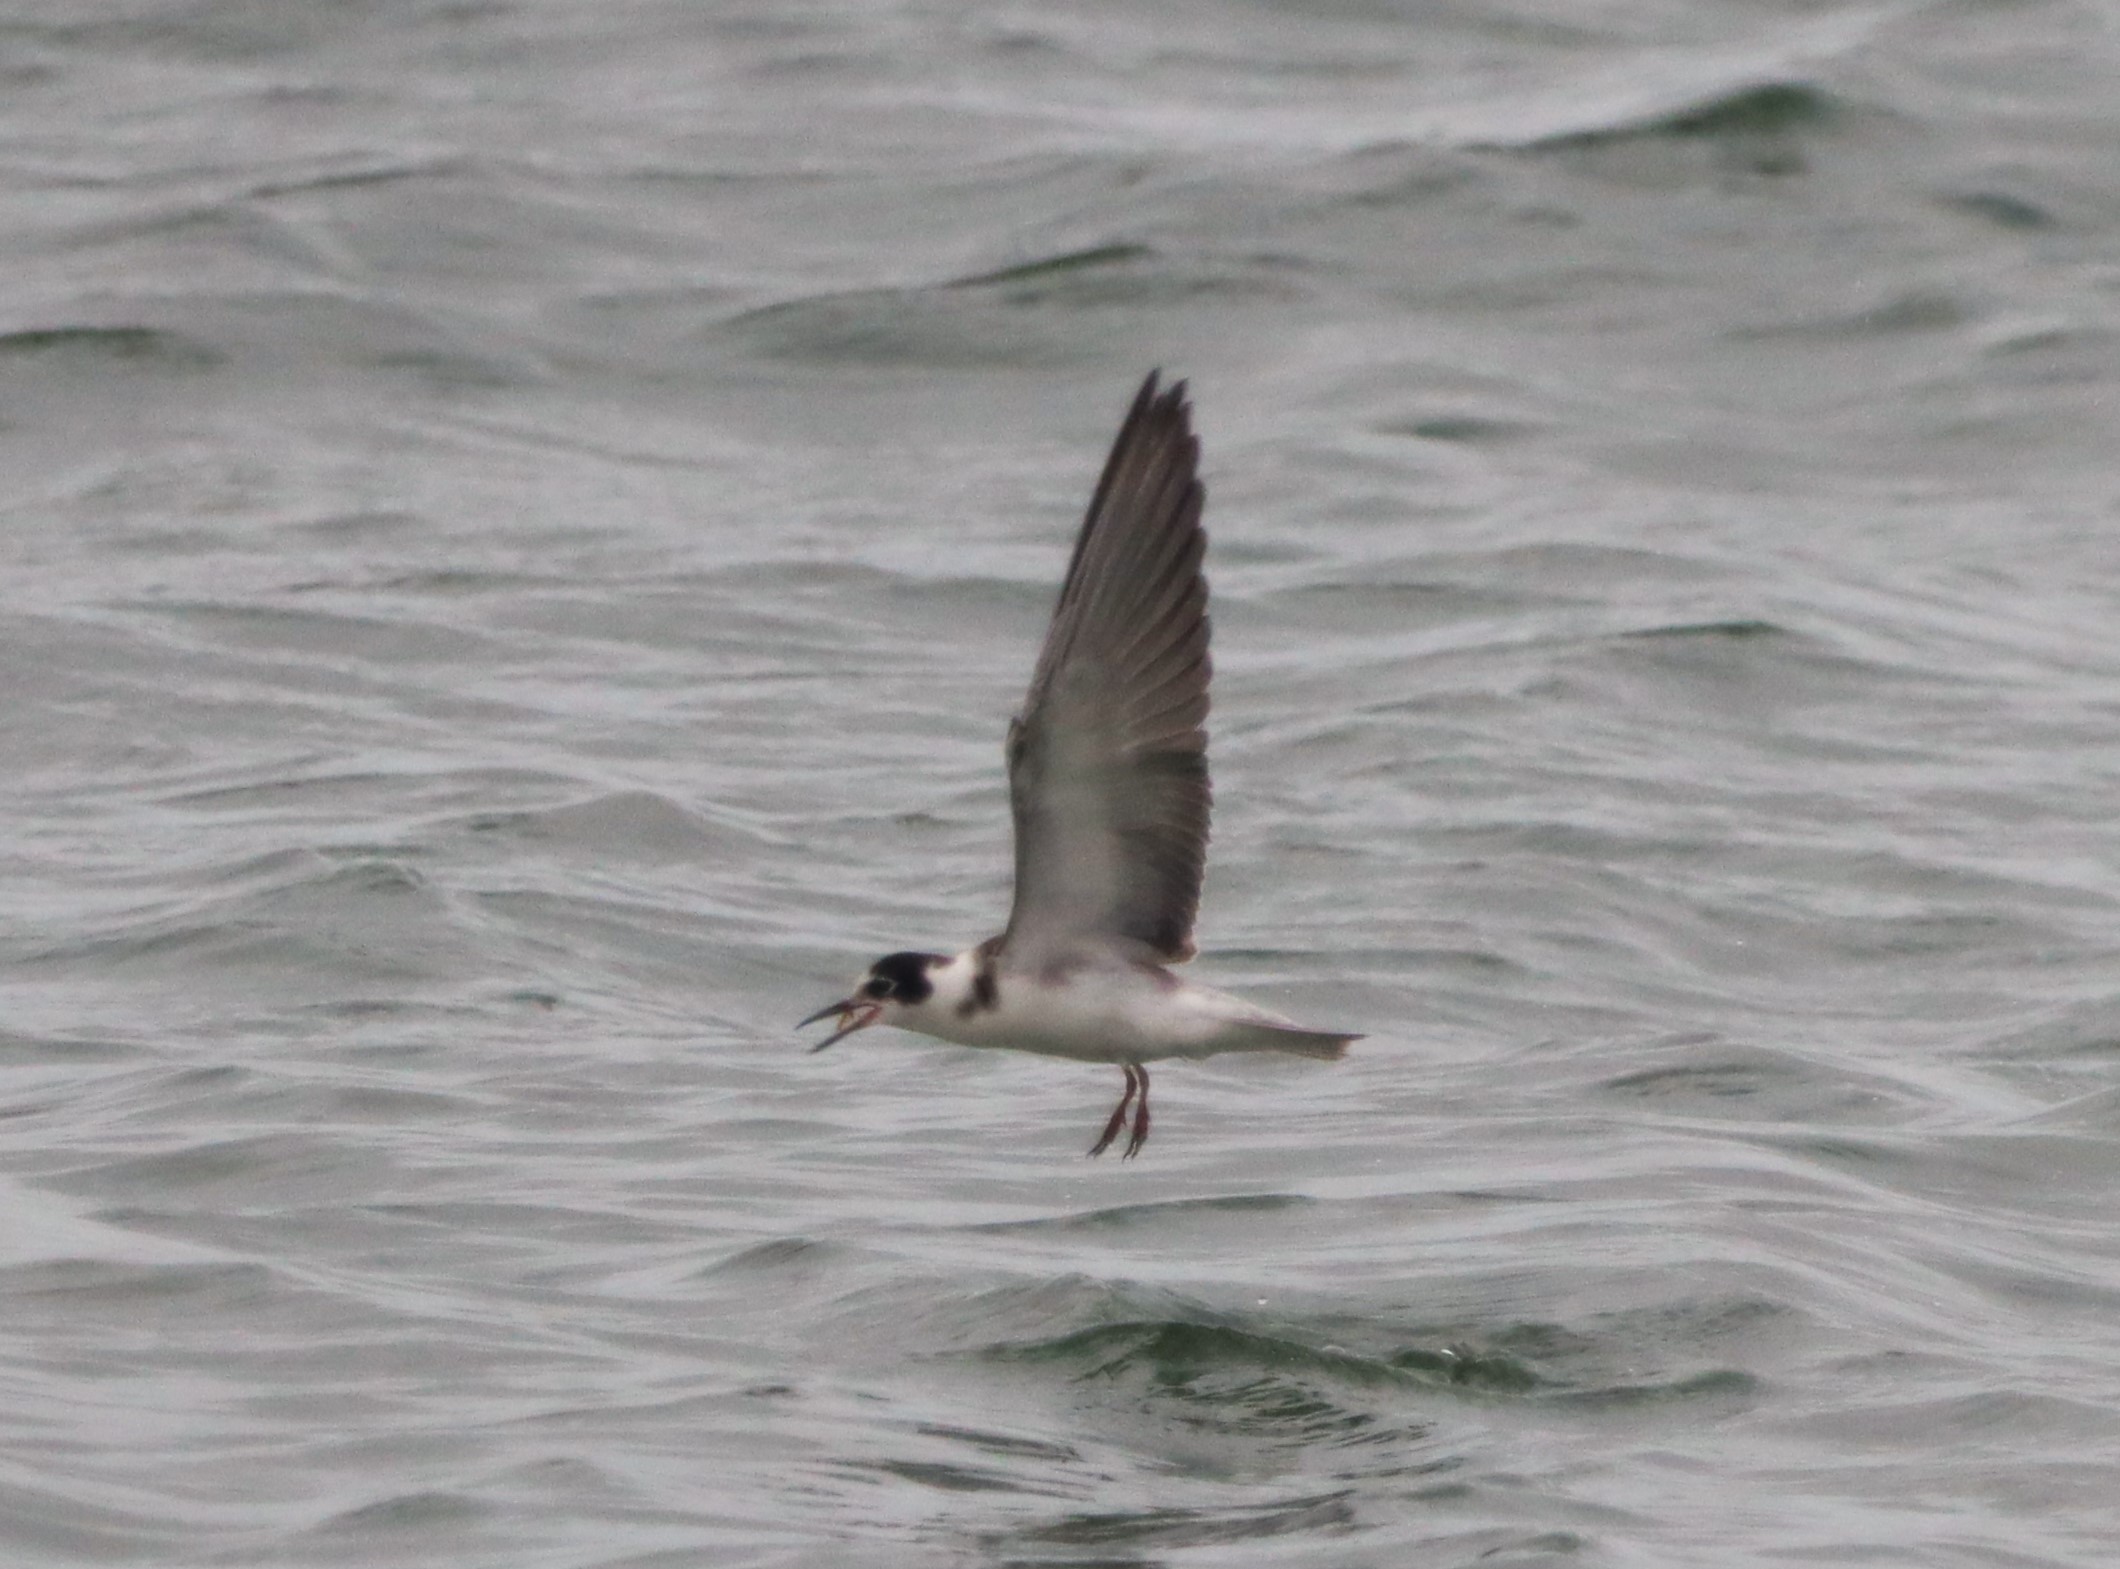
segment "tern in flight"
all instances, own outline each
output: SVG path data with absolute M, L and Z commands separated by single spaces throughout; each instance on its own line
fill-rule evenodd
M 1232 1052 L 1278 1052 L 1335 1061 L 1359 1035 L 1309 1029 L 1237 997 L 1183 980 L 1168 967 L 1190 960 L 1209 831 L 1211 794 L 1207 757 L 1210 663 L 1199 450 L 1183 381 L 1162 392 L 1151 372 L 1121 426 L 1087 511 L 1027 695 L 1005 742 L 1014 829 L 1015 889 L 1005 931 L 956 956 L 916 951 L 893 952 L 870 965 L 850 995 L 813 1013 L 803 1025 L 836 1016 L 838 1028 L 813 1051 L 882 1023 L 968 1046 L 1011 1049 L 1123 1068 L 1125 1091 L 1089 1154 L 1102 1155 L 1133 1115 L 1124 1157 L 1137 1155 L 1150 1131 L 1148 1062 Z

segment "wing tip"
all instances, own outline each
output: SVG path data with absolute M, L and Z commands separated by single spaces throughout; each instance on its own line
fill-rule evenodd
M 1172 417 L 1185 433 L 1191 434 L 1191 417 L 1190 388 L 1188 378 L 1177 378 L 1164 388 L 1160 384 L 1165 371 L 1159 365 L 1148 372 L 1139 389 L 1125 424 L 1130 425 L 1138 419 L 1154 414 Z

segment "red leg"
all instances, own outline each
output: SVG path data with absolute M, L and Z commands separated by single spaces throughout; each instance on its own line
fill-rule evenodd
M 1088 1153 L 1091 1158 L 1099 1156 L 1112 1144 L 1125 1121 L 1127 1112 L 1134 1099 L 1137 1087 L 1136 1076 L 1138 1071 L 1133 1064 L 1122 1064 L 1126 1077 L 1126 1087 L 1121 1100 L 1108 1121 L 1101 1136 Z M 1145 1086 L 1145 1073 L 1141 1077 Z
M 1137 1065 L 1134 1070 L 1139 1079 L 1139 1098 L 1131 1135 L 1122 1159 L 1132 1159 L 1147 1141 L 1151 1124 L 1149 1105 L 1149 1077 L 1145 1068 Z

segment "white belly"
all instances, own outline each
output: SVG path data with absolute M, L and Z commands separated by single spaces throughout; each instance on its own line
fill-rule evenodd
M 895 1022 L 962 1045 L 1018 1050 L 1088 1062 L 1143 1062 L 1178 1057 L 1202 1057 L 1225 1051 L 1281 1049 L 1260 1026 L 1287 1025 L 1288 1021 L 1234 997 L 1146 971 L 1117 967 L 1077 970 L 1055 985 L 1019 973 L 999 976 L 995 1007 L 981 1007 L 968 987 L 939 986 L 933 1004 Z

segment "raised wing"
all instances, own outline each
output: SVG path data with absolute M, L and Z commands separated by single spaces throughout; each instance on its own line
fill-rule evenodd
M 1091 941 L 1136 958 L 1178 963 L 1190 958 L 1209 829 L 1211 793 L 1206 754 L 1210 658 L 1197 442 L 1182 380 L 1160 394 L 1155 372 L 1146 379 L 1118 435 L 1085 518 L 1023 709 L 1010 728 L 1007 753 L 1015 832 L 1016 894 L 1003 946 L 1019 963 L 1057 959 Z

